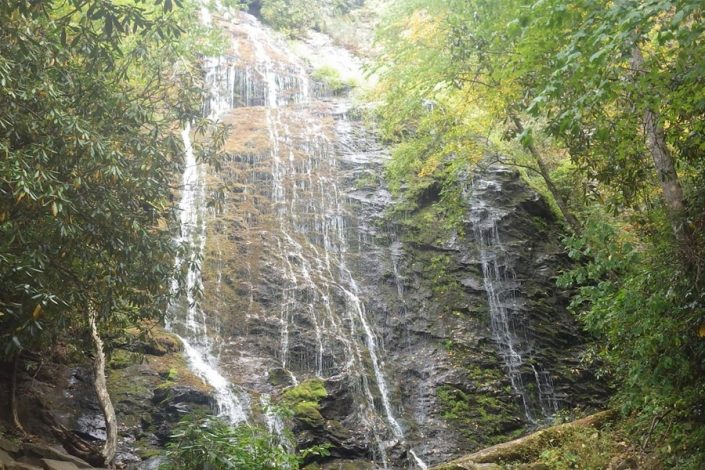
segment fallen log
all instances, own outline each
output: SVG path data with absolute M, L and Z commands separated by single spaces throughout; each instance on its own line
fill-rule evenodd
M 617 414 L 612 410 L 607 410 L 571 422 L 549 427 L 515 440 L 495 445 L 433 468 L 432 470 L 473 470 L 499 468 L 495 465 L 507 462 L 528 462 L 538 457 L 541 451 L 560 442 L 564 431 L 577 427 L 592 427 L 598 429 L 611 420 Z

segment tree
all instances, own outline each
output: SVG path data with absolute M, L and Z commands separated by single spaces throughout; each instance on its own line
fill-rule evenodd
M 103 335 L 113 337 L 123 326 L 162 316 L 168 300 L 177 247 L 172 233 L 175 211 L 171 189 L 181 171 L 183 150 L 179 135 L 180 122 L 194 121 L 198 133 L 210 132 L 210 124 L 200 117 L 202 92 L 200 71 L 193 39 L 181 34 L 187 21 L 198 35 L 193 4 L 173 12 L 171 0 L 146 6 L 143 2 L 82 0 L 31 2 L 16 0 L 0 4 L 0 155 L 0 301 L 0 342 L 6 356 L 16 355 L 23 349 L 44 347 L 61 338 L 92 345 L 95 361 L 96 390 L 106 418 L 109 436 L 101 455 L 109 465 L 115 453 L 116 423 L 105 384 Z M 213 155 L 222 132 L 196 150 L 206 159 Z
M 438 112 L 461 114 L 452 125 L 435 138 L 433 144 L 439 151 L 427 152 L 420 157 L 442 153 L 442 157 L 435 156 L 430 163 L 449 158 L 477 161 L 480 154 L 504 152 L 515 157 L 509 163 L 528 168 L 540 176 L 568 225 L 576 232 L 580 231 L 579 223 L 562 194 L 557 190 L 549 171 L 549 161 L 536 143 L 533 130 L 525 125 L 524 116 L 536 83 L 548 72 L 542 64 L 543 59 L 555 46 L 549 44 L 534 30 L 530 38 L 525 37 L 527 33 L 519 24 L 524 2 L 453 1 L 437 3 L 411 0 L 403 3 L 402 10 L 393 10 L 392 18 L 380 38 L 385 47 L 378 66 L 381 76 L 382 90 L 389 113 L 384 115 L 388 130 L 409 128 L 409 122 L 423 122 L 430 113 L 420 105 L 424 102 L 438 103 Z M 517 141 L 525 152 L 507 152 L 504 143 L 508 137 Z M 462 135 L 461 149 L 436 144 L 444 138 L 456 139 Z M 422 126 L 414 126 L 412 135 L 398 135 L 403 139 L 416 139 Z M 472 148 L 474 155 L 467 159 L 465 148 Z M 523 41 L 528 41 L 535 46 L 528 49 Z M 537 48 L 533 40 L 539 40 Z M 478 145 L 481 141 L 489 145 Z
M 674 232 L 686 251 L 691 253 L 696 250 L 686 220 L 687 204 L 677 170 L 680 165 L 675 151 L 689 141 L 689 148 L 701 141 L 699 118 L 702 114 L 702 104 L 695 104 L 684 92 L 695 92 L 701 85 L 702 75 L 697 55 L 702 49 L 703 28 L 700 20 L 702 9 L 700 3 L 686 0 L 674 2 L 653 0 L 648 2 L 619 1 L 610 4 L 577 2 L 550 5 L 547 18 L 560 22 L 566 10 L 581 11 L 572 21 L 573 32 L 558 55 L 552 79 L 546 82 L 534 101 L 535 109 L 542 108 L 551 121 L 551 133 L 564 141 L 575 150 L 575 158 L 602 169 L 595 176 L 608 183 L 618 178 L 621 186 L 630 190 L 626 202 L 639 204 L 642 200 L 633 197 L 642 188 L 648 188 L 655 180 L 661 188 L 662 198 Z M 640 166 L 648 153 L 654 172 L 634 171 L 634 165 Z

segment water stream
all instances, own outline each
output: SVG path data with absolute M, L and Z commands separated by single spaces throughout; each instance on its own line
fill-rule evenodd
M 532 349 L 521 300 L 517 295 L 519 284 L 514 271 L 511 252 L 503 245 L 498 224 L 507 214 L 506 210 L 499 207 L 493 201 L 502 190 L 501 174 L 512 171 L 496 163 L 474 177 L 468 199 L 474 238 L 479 251 L 482 268 L 484 286 L 487 296 L 493 337 L 497 345 L 514 393 L 519 397 L 526 420 L 532 425 L 536 425 L 552 417 L 558 409 L 558 403 L 550 375 L 532 356 Z
M 190 368 L 208 385 L 212 387 L 218 414 L 234 424 L 247 421 L 249 412 L 249 398 L 244 391 L 237 392 L 221 370 L 214 340 L 218 332 L 209 332 L 209 319 L 196 296 L 203 291 L 201 265 L 205 252 L 207 235 L 206 168 L 195 158 L 191 138 L 191 125 L 187 123 L 182 132 L 185 153 L 179 206 L 180 220 L 180 234 L 176 243 L 188 246 L 186 258 L 177 257 L 176 262 L 177 269 L 187 269 L 185 288 L 185 298 L 180 298 L 175 295 L 166 317 L 166 328 L 178 335 L 182 342 Z M 223 57 L 206 57 L 203 62 L 205 80 L 209 94 L 203 106 L 208 119 L 217 120 L 233 106 L 234 66 L 231 61 Z M 210 23 L 210 16 L 205 8 L 202 13 L 204 23 Z M 172 290 L 176 293 L 178 289 L 178 281 L 174 280 Z

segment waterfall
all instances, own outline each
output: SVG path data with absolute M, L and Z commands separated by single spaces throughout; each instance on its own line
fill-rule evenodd
M 206 221 L 207 217 L 205 167 L 196 160 L 192 147 L 190 122 L 186 124 L 182 132 L 184 148 L 184 172 L 182 176 L 181 197 L 179 205 L 180 219 L 180 235 L 176 243 L 188 246 L 188 258 L 177 257 L 175 262 L 177 269 L 186 268 L 185 299 L 178 299 L 176 295 L 170 305 L 166 319 L 166 329 L 177 334 L 184 346 L 184 351 L 192 371 L 213 389 L 218 415 L 235 424 L 248 420 L 249 398 L 243 393 L 235 393 L 233 386 L 220 369 L 219 359 L 215 353 L 214 334 L 208 330 L 208 319 L 195 296 L 195 292 L 202 292 L 201 263 L 204 257 L 206 242 Z M 224 57 L 204 58 L 205 80 L 209 93 L 203 108 L 210 119 L 216 120 L 233 106 L 234 69 L 232 63 Z M 203 22 L 210 23 L 210 17 L 204 7 Z M 174 279 L 171 290 L 176 294 L 178 290 L 178 283 Z
M 176 263 L 177 269 L 187 265 L 186 284 L 186 301 L 175 299 L 170 306 L 165 327 L 178 335 L 182 342 L 191 369 L 207 384 L 213 388 L 219 415 L 225 417 L 233 424 L 247 420 L 245 401 L 234 393 L 231 385 L 219 370 L 218 359 L 213 352 L 214 346 L 212 339 L 208 332 L 207 319 L 193 293 L 202 290 L 202 281 L 200 275 L 200 261 L 203 257 L 206 241 L 205 186 L 203 182 L 203 168 L 197 162 L 194 156 L 190 136 L 190 125 L 187 123 L 182 133 L 185 151 L 185 167 L 182 179 L 182 193 L 179 206 L 180 214 L 180 236 L 177 243 L 189 245 L 188 259 L 177 258 Z M 179 288 L 175 279 L 172 290 L 176 292 Z
M 298 115 L 301 130 L 294 134 L 291 123 L 285 120 L 283 107 L 291 103 L 308 104 L 308 78 L 300 72 L 293 82 L 280 75 L 282 67 L 278 67 L 266 49 L 275 47 L 258 26 L 249 30 L 256 63 L 254 70 L 259 73 L 265 86 L 264 94 L 265 118 L 270 146 L 272 192 L 271 196 L 277 220 L 276 242 L 286 285 L 282 286 L 279 320 L 281 325 L 280 361 L 282 367 L 290 373 L 296 383 L 296 373 L 292 368 L 307 370 L 317 377 L 324 377 L 324 333 L 322 325 L 329 324 L 332 328 L 327 333 L 344 339 L 348 356 L 343 362 L 362 377 L 362 396 L 368 415 L 374 415 L 375 399 L 364 369 L 363 351 L 369 356 L 375 384 L 380 396 L 388 426 L 396 439 L 403 440 L 403 431 L 393 412 L 381 361 L 377 352 L 377 338 L 370 325 L 355 279 L 346 265 L 347 242 L 345 238 L 345 226 L 337 182 L 330 173 L 314 172 L 314 168 L 327 162 L 334 172 L 335 156 L 330 154 L 329 138 L 319 135 L 319 122 L 303 113 Z M 294 326 L 300 315 L 306 315 L 312 327 L 315 350 L 312 364 L 291 361 L 290 327 Z M 311 227 L 299 218 L 299 207 L 303 203 L 307 213 L 314 212 L 313 226 L 323 231 L 323 246 L 310 239 Z M 371 418 L 369 424 L 374 431 L 374 439 L 382 463 L 386 468 L 388 459 L 385 446 L 375 423 Z M 346 306 L 341 318 L 330 303 L 331 290 L 344 294 Z M 322 188 L 320 204 L 301 199 L 311 196 L 311 192 Z M 295 63 L 283 68 L 284 72 L 304 69 L 300 64 Z M 359 344 L 356 333 L 359 328 L 364 336 L 364 344 Z M 298 300 L 304 291 L 309 304 L 302 305 Z M 246 83 L 253 69 L 249 68 L 244 71 L 245 79 L 239 81 Z M 330 199 L 325 198 L 325 190 L 329 190 L 336 196 Z M 316 310 L 323 303 L 325 315 L 321 316 Z M 346 322 L 351 326 L 347 333 L 341 326 Z M 248 94 L 252 87 L 251 83 L 244 87 Z M 301 180 L 292 182 L 292 176 L 299 176 Z M 332 265 L 337 267 L 337 273 L 333 274 Z
M 325 97 L 324 87 L 309 78 L 306 64 L 289 50 L 287 44 L 249 15 L 242 13 L 230 25 L 234 45 L 226 57 L 204 59 L 204 66 L 211 93 L 204 104 L 206 114 L 236 126 L 224 149 L 230 155 L 223 173 L 207 176 L 225 180 L 239 189 L 228 194 L 223 214 L 216 217 L 207 211 L 205 202 L 206 174 L 193 156 L 188 126 L 183 133 L 186 155 L 181 202 L 181 239 L 192 247 L 187 258 L 176 260 L 178 266 L 191 265 L 187 278 L 188 298 L 170 307 L 168 327 L 182 338 L 191 367 L 215 392 L 219 413 L 235 423 L 253 419 L 249 410 L 251 399 L 263 407 L 262 419 L 272 433 L 282 434 L 284 422 L 269 405 L 284 386 L 295 386 L 313 377 L 342 385 L 352 398 L 347 423 L 365 438 L 365 448 L 380 467 L 395 469 L 398 459 L 406 458 L 409 468 L 428 468 L 407 443 L 406 427 L 390 381 L 376 312 L 368 311 L 368 291 L 360 276 L 362 251 L 366 240 L 348 194 L 358 167 L 379 158 L 379 150 L 360 147 L 355 127 L 345 118 L 351 102 L 345 97 Z M 217 300 L 218 307 L 206 315 L 192 291 L 203 290 L 204 298 Z M 271 371 L 280 371 L 284 385 L 271 385 Z M 201 260 L 206 274 L 215 269 L 214 275 L 201 277 Z
M 492 202 L 502 190 L 501 174 L 510 170 L 500 165 L 494 164 L 473 178 L 469 196 L 470 214 L 475 242 L 478 248 L 489 309 L 492 335 L 497 345 L 514 393 L 519 397 L 526 420 L 534 426 L 549 418 L 559 409 L 550 374 L 532 357 L 532 350 L 528 333 L 528 325 L 522 307 L 522 303 L 516 294 L 520 284 L 514 272 L 511 252 L 503 245 L 498 223 L 507 215 L 506 211 Z

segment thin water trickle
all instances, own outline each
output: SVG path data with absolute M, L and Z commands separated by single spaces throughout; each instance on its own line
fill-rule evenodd
M 523 315 L 522 307 L 516 295 L 519 284 L 516 278 L 510 253 L 502 242 L 499 230 L 499 223 L 507 214 L 492 203 L 492 198 L 502 191 L 500 175 L 509 170 L 499 165 L 493 165 L 473 179 L 468 197 L 475 241 L 479 251 L 483 275 L 483 282 L 487 297 L 491 322 L 491 329 L 494 339 L 497 344 L 513 391 L 519 398 L 526 419 L 532 426 L 552 417 L 558 409 L 557 401 L 550 374 L 535 364 L 531 354 L 526 321 Z M 526 383 L 528 379 L 532 382 L 530 386 Z
M 235 424 L 247 420 L 246 400 L 236 395 L 232 390 L 232 386 L 219 370 L 218 359 L 213 351 L 214 347 L 212 334 L 209 334 L 205 313 L 200 307 L 195 293 L 202 290 L 200 266 L 206 244 L 206 221 L 205 186 L 203 182 L 203 168 L 198 164 L 194 155 L 190 138 L 190 125 L 187 123 L 182 133 L 185 151 L 185 168 L 182 180 L 182 194 L 179 206 L 181 217 L 179 244 L 185 244 L 189 247 L 187 259 L 176 258 L 177 267 L 187 266 L 185 301 L 176 298 L 170 306 L 165 327 L 178 335 L 184 346 L 184 350 L 191 368 L 204 382 L 213 388 L 219 414 Z M 174 280 L 174 292 L 179 288 Z
M 187 268 L 185 301 L 175 297 L 170 306 L 166 321 L 166 328 L 178 335 L 183 344 L 190 368 L 207 384 L 212 387 L 219 415 L 235 424 L 248 420 L 249 399 L 244 392 L 236 393 L 233 386 L 220 370 L 219 359 L 215 353 L 214 332 L 209 332 L 207 315 L 200 305 L 195 293 L 204 291 L 201 273 L 201 263 L 204 257 L 206 245 L 206 222 L 207 216 L 205 167 L 196 160 L 191 140 L 191 125 L 187 123 L 182 132 L 184 148 L 184 169 L 179 207 L 180 213 L 180 236 L 176 242 L 188 246 L 188 257 L 184 259 L 177 257 L 175 262 L 178 269 Z M 203 108 L 210 119 L 216 120 L 233 106 L 234 67 L 231 61 L 224 57 L 204 58 L 205 81 L 209 92 Z M 201 13 L 202 21 L 207 25 L 213 20 L 205 7 Z M 179 287 L 174 279 L 172 289 L 176 293 Z

